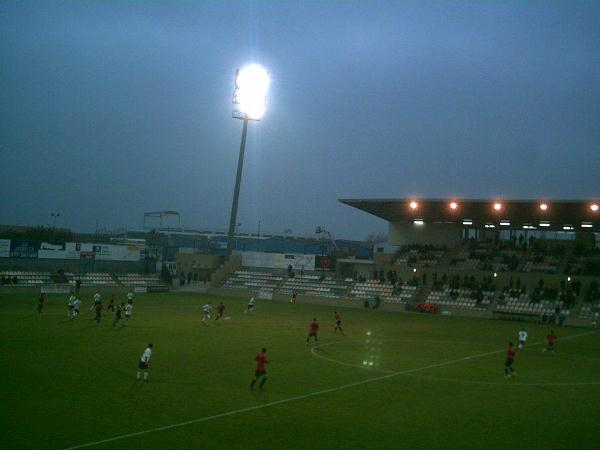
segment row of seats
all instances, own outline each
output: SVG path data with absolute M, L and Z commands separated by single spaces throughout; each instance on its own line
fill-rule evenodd
M 76 275 L 72 273 L 66 273 L 66 275 L 68 282 L 71 286 L 76 286 L 77 280 L 81 280 L 81 286 L 115 286 L 116 284 L 115 280 L 107 273 L 89 273 L 81 275 Z
M 21 286 L 35 286 L 40 285 L 47 284 L 51 283 L 50 272 L 40 272 L 18 271 L 0 271 L 0 279 L 4 277 L 6 284 L 13 284 L 13 282 L 16 278 L 16 285 Z
M 393 286 L 389 284 L 382 284 L 375 282 L 368 282 L 364 283 L 356 283 L 350 292 L 350 297 L 365 298 L 373 298 L 376 296 L 380 297 L 384 301 L 388 300 L 392 301 L 405 302 L 410 301 L 416 292 L 417 288 L 406 284 L 402 286 L 395 291 Z
M 475 297 L 475 292 L 469 289 L 453 289 L 447 288 L 442 291 L 431 291 L 428 296 L 428 302 L 438 304 L 438 305 L 459 307 L 465 309 L 488 309 L 492 303 L 494 298 L 494 292 L 488 291 L 483 291 L 483 298 L 479 303 Z
M 81 282 L 81 286 L 90 287 L 115 286 L 120 283 L 124 286 L 132 287 L 139 286 L 162 286 L 163 284 L 157 275 L 149 274 L 131 274 L 121 275 L 114 278 L 108 273 L 94 272 L 79 275 L 68 271 L 65 275 L 68 285 L 75 287 L 79 279 Z M 13 284 L 12 281 L 16 278 L 18 286 L 34 286 L 52 284 L 51 274 L 48 272 L 12 271 L 0 271 L 0 280 L 3 276 L 8 284 Z
M 122 285 L 130 287 L 142 286 L 162 286 L 163 284 L 160 279 L 157 275 L 147 274 L 128 274 L 116 276 L 117 278 Z

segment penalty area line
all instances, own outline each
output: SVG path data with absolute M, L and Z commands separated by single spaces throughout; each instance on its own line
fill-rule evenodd
M 165 431 L 212 420 L 258 410 L 273 406 L 301 400 L 366 384 L 416 372 L 449 365 L 473 359 L 500 353 L 506 350 L 496 350 L 488 352 L 477 354 L 430 365 L 401 371 L 393 372 L 383 375 L 335 387 L 296 396 L 267 403 L 250 407 L 235 410 L 169 425 L 147 429 L 142 431 L 118 435 L 113 437 L 65 448 L 61 450 L 72 450 L 94 446 L 156 432 Z M 569 336 L 561 340 L 570 339 L 585 335 L 597 333 L 599 330 Z

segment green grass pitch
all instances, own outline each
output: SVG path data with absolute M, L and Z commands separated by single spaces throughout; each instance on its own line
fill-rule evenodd
M 225 298 L 227 320 L 201 324 L 201 305 L 210 299 L 214 307 L 220 299 L 196 294 L 138 294 L 129 328 L 111 327 L 113 316 L 105 311 L 103 323 L 97 327 L 89 310 L 92 295 L 83 296 L 82 315 L 72 322 L 67 319 L 66 296 L 50 295 L 41 318 L 35 314 L 36 294 L 4 293 L 0 295 L 1 448 L 5 449 L 82 448 L 115 449 L 262 449 L 307 448 L 316 449 L 481 448 L 492 449 L 577 448 L 588 449 L 600 447 L 600 331 L 569 328 L 556 329 L 559 338 L 555 354 L 541 353 L 548 326 L 526 324 L 530 336 L 528 346 L 517 354 L 515 362 L 516 378 L 505 379 L 503 371 L 507 341 L 515 339 L 520 323 L 422 315 L 396 314 L 356 309 L 342 310 L 345 337 L 333 334 L 333 307 L 258 301 L 255 313 L 244 316 L 245 300 Z M 263 346 L 268 348 L 270 379 L 263 392 L 248 389 L 255 369 L 254 357 Z M 154 344 L 149 383 L 136 382 L 135 375 L 140 356 L 149 341 Z M 320 346 L 306 345 L 308 326 L 314 316 L 320 321 Z

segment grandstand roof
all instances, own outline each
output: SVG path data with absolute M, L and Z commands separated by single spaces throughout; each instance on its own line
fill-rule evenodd
M 391 222 L 411 222 L 420 218 L 423 222 L 454 223 L 477 228 L 493 225 L 497 228 L 520 228 L 525 227 L 543 230 L 564 231 L 600 231 L 600 202 L 585 200 L 519 200 L 473 199 L 466 200 L 452 199 L 436 199 L 402 198 L 400 199 L 338 199 L 343 203 Z

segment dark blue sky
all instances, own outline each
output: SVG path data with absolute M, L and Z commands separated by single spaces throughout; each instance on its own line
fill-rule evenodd
M 362 238 L 372 231 L 385 230 L 386 223 L 336 202 L 338 198 L 404 197 L 409 195 L 443 197 L 589 198 L 600 194 L 600 1 L 458 2 L 247 2 L 0 2 L 0 224 L 49 224 L 51 211 L 61 212 L 59 224 L 83 231 L 93 230 L 97 219 L 102 227 L 141 228 L 143 211 L 166 209 L 180 210 L 185 225 L 226 228 L 229 217 L 242 123 L 231 118 L 234 70 L 250 61 L 265 64 L 273 79 L 265 120 L 250 125 L 238 218 L 243 230 L 254 231 L 259 219 L 264 230 L 309 233 L 322 224 L 339 237 Z

